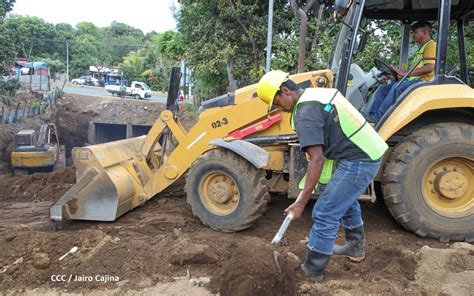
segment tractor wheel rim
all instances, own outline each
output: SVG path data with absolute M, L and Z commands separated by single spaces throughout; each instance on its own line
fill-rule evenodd
M 203 204 L 209 211 L 218 216 L 226 216 L 234 212 L 238 207 L 240 200 L 240 193 L 235 181 L 232 177 L 222 172 L 213 172 L 206 175 L 202 180 L 200 184 L 200 197 Z
M 473 170 L 474 166 L 474 160 L 458 157 L 442 159 L 434 163 L 427 171 L 423 178 L 422 185 L 422 193 L 425 200 L 432 210 L 443 215 L 453 217 L 459 217 L 474 212 L 474 185 L 472 181 L 474 176 Z

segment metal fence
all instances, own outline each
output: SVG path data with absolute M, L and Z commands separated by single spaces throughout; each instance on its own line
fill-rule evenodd
M 39 103 L 31 104 L 26 104 L 22 106 L 20 102 L 16 104 L 16 106 L 9 107 L 2 106 L 0 116 L 0 123 L 7 124 L 14 123 L 28 117 L 32 117 L 44 113 L 48 107 L 52 104 L 52 100 L 48 99 L 38 104 Z
M 50 89 L 50 79 L 49 75 L 21 75 L 15 78 L 19 78 L 19 82 L 22 87 L 23 88 L 30 91 L 49 91 Z

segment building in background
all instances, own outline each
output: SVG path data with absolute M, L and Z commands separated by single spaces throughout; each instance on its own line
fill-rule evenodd
M 48 66 L 45 62 L 39 61 L 33 62 L 29 62 L 25 59 L 18 59 L 15 63 L 10 72 L 10 76 L 7 77 L 7 79 L 11 79 L 16 78 L 18 79 L 22 89 L 30 91 L 50 91 L 50 71 Z

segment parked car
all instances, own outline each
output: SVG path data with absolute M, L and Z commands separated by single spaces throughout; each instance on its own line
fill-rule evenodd
M 73 79 L 70 81 L 74 84 L 83 85 L 88 85 L 97 86 L 99 85 L 99 81 L 98 79 L 91 76 L 81 76 L 81 77 Z

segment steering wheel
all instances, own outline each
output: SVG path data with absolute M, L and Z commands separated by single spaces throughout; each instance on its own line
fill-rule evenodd
M 382 74 L 386 75 L 389 79 L 394 81 L 398 81 L 398 76 L 394 69 L 388 64 L 379 58 L 375 58 L 374 61 L 376 68 L 382 72 Z

